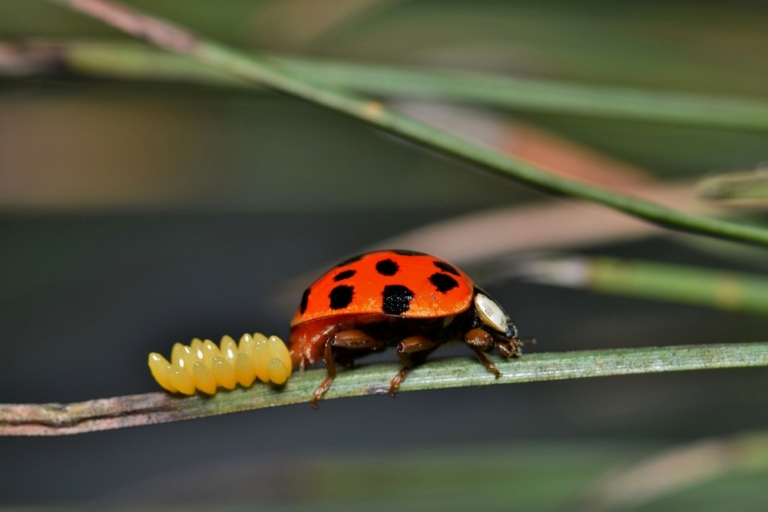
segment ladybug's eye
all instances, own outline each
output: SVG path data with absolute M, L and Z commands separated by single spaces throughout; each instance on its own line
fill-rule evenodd
M 506 333 L 508 328 L 507 316 L 503 309 L 494 301 L 485 295 L 478 293 L 475 297 L 475 306 L 482 323 L 502 333 Z

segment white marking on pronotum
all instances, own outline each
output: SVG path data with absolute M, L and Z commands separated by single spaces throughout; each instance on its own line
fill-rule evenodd
M 494 301 L 485 295 L 478 293 L 475 298 L 475 302 L 476 308 L 482 322 L 487 325 L 502 333 L 506 333 L 508 327 L 508 323 L 506 315 L 502 308 Z

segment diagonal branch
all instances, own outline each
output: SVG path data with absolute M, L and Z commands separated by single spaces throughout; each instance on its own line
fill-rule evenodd
M 507 109 L 517 112 L 539 112 L 609 119 L 644 121 L 676 125 L 743 130 L 768 131 L 768 102 L 751 98 L 718 96 L 573 83 L 563 81 L 501 76 L 413 67 L 401 67 L 309 59 L 270 56 L 270 61 L 296 76 L 319 85 L 365 94 L 396 98 L 435 99 Z M 55 71 L 59 65 L 79 74 L 128 80 L 175 81 L 244 88 L 255 88 L 253 84 L 218 71 L 188 58 L 131 42 L 63 40 L 14 44 L 0 42 L 0 74 L 13 75 L 34 74 Z
M 471 163 L 477 164 L 523 183 L 551 193 L 561 194 L 597 203 L 670 228 L 745 242 L 768 245 L 768 230 L 756 227 L 683 213 L 648 202 L 557 176 L 399 114 L 377 103 L 305 81 L 267 60 L 254 58 L 220 44 L 194 35 L 187 30 L 107 0 L 50 0 L 90 15 L 124 31 L 162 47 L 188 56 L 214 68 L 253 83 L 265 85 L 282 92 L 345 114 L 369 124 Z
M 709 345 L 531 354 L 516 360 L 493 360 L 503 375 L 497 379 L 476 362 L 458 358 L 435 361 L 414 369 L 401 386 L 401 392 L 434 389 L 570 379 L 579 378 L 692 370 L 768 366 L 768 343 Z M 218 393 L 212 397 L 195 396 L 182 398 L 163 393 L 152 393 L 95 400 L 70 404 L 0 404 L 0 435 L 11 436 L 64 435 L 168 422 L 310 401 L 314 390 L 325 377 L 324 369 L 296 373 L 281 389 L 257 384 L 250 388 Z M 340 372 L 324 399 L 383 394 L 387 393 L 390 379 L 398 372 L 399 366 L 392 364 L 366 366 Z

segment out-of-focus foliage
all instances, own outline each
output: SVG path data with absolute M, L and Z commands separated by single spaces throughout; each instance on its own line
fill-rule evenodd
M 0 327 L 3 333 L 0 390 L 4 402 L 71 401 L 154 390 L 144 362 L 149 350 L 167 350 L 174 340 L 259 329 L 285 333 L 288 313 L 274 311 L 274 289 L 286 280 L 413 227 L 482 208 L 540 201 L 542 196 L 434 155 L 330 113 L 274 94 L 191 85 L 109 81 L 62 74 L 51 77 L 0 77 Z M 288 510 L 401 509 L 574 510 L 606 475 L 711 436 L 728 441 L 736 432 L 766 429 L 766 372 L 755 369 L 586 380 L 406 394 L 402 396 L 328 401 L 317 415 L 304 405 L 58 440 L 1 440 L 1 504 L 252 506 Z M 306 0 L 144 0 L 127 2 L 243 49 L 311 59 L 462 70 L 601 86 L 735 96 L 768 101 L 767 8 L 760 2 L 501 1 L 413 0 L 368 2 L 363 9 L 349 0 L 321 0 L 341 12 L 331 20 L 309 20 L 300 10 L 280 16 L 275 6 L 306 7 Z M 530 143 L 520 128 L 533 125 L 573 144 L 575 153 L 590 151 L 648 179 L 699 178 L 713 172 L 754 168 L 768 157 L 767 133 L 483 109 L 451 114 L 450 120 L 483 143 L 512 151 Z M 520 283 L 491 282 L 490 291 L 509 308 L 519 326 L 541 340 L 535 351 L 765 340 L 768 323 L 759 316 Z M 634 505 L 635 510 L 766 510 L 764 449 L 743 444 L 708 461 L 716 470 L 707 478 L 689 480 Z M 118 31 L 40 0 L 1 0 L 0 41 L 67 40 L 130 41 Z M 761 252 L 752 264 L 729 246 L 654 240 L 586 248 L 588 254 L 753 272 L 765 269 Z M 680 466 L 670 465 L 657 475 L 681 475 Z M 468 356 L 454 347 L 435 355 Z M 516 235 L 493 230 L 489 238 Z
M 46 98 L 3 96 L 0 153 L 14 175 L 6 179 L 4 205 L 12 208 L 37 207 L 103 209 L 203 208 L 248 210 L 339 209 L 346 205 L 357 207 L 492 206 L 529 196 L 495 178 L 466 172 L 463 167 L 411 152 L 408 147 L 393 148 L 391 141 L 316 109 L 270 96 L 191 88 L 105 86 L 35 82 L 35 89 Z M 637 6 L 622 2 L 458 2 L 387 2 L 317 37 L 301 49 L 302 55 L 354 61 L 475 70 L 515 76 L 564 79 L 589 84 L 761 97 L 768 51 L 759 44 L 767 14 L 759 4 L 742 4 L 737 8 L 709 2 L 696 7 L 694 17 L 686 3 L 654 3 Z M 527 114 L 521 117 L 663 176 L 690 176 L 721 169 L 750 167 L 763 158 L 768 134 L 659 126 L 648 123 L 589 120 L 568 116 Z M 254 29 L 270 9 L 265 2 L 231 1 L 212 11 L 208 2 L 166 1 L 128 2 L 240 47 L 281 52 L 281 47 L 259 38 Z M 5 0 L 0 8 L 0 37 L 9 41 L 66 37 L 127 39 L 103 25 L 40 0 Z M 3 80 L 6 91 L 21 85 Z M 286 29 L 299 32 L 302 26 L 293 24 Z

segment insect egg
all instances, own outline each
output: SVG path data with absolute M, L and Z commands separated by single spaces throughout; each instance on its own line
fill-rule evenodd
M 253 337 L 254 341 L 253 356 L 253 367 L 256 374 L 260 381 L 267 382 L 271 379 L 269 377 L 268 364 L 271 356 L 268 344 L 268 338 L 262 334 L 256 333 Z
M 189 346 L 178 343 L 174 344 L 170 362 L 158 353 L 150 353 L 148 362 L 152 375 L 161 387 L 168 391 L 191 395 L 197 390 L 210 395 L 214 394 L 219 386 L 232 391 L 238 383 L 244 387 L 250 387 L 257 378 L 262 381 L 283 384 L 291 374 L 292 367 L 287 347 L 278 336 L 267 337 L 260 333 L 242 335 L 239 345 L 229 336 L 223 336 L 219 347 L 210 340 L 193 339 Z
M 193 362 L 193 356 L 190 347 L 183 345 L 180 343 L 176 343 L 172 350 L 171 357 L 171 361 L 173 365 L 191 374 L 191 367 Z
M 171 392 L 176 392 L 176 388 L 172 384 L 170 380 L 169 371 L 171 367 L 170 363 L 161 355 L 153 352 L 149 356 L 149 365 L 151 373 L 157 382 L 165 389 Z
M 230 390 L 234 389 L 237 383 L 234 368 L 221 357 L 217 356 L 212 359 L 212 370 L 217 381 L 220 386 Z
M 221 353 L 219 348 L 210 340 L 206 339 L 203 343 L 203 356 L 204 364 L 209 367 L 212 367 L 213 357 L 221 357 Z
M 230 336 L 226 335 L 222 339 L 220 343 L 220 350 L 224 358 L 227 363 L 234 367 L 234 362 L 238 351 L 237 346 L 234 340 Z
M 280 384 L 284 383 L 290 374 L 292 365 L 289 351 L 280 338 L 276 336 L 272 336 L 268 339 L 269 351 L 271 357 L 268 364 L 268 368 L 269 380 L 275 383 Z
M 168 376 L 171 383 L 178 391 L 184 394 L 191 395 L 195 393 L 195 386 L 193 380 L 187 372 L 178 366 L 173 365 L 168 372 Z
M 253 367 L 250 356 L 244 353 L 239 353 L 235 361 L 235 373 L 238 383 L 245 387 L 249 387 L 253 382 L 255 378 L 255 372 L 253 371 Z
M 217 386 L 215 378 L 211 370 L 202 363 L 200 362 L 195 362 L 192 368 L 193 377 L 193 381 L 196 388 L 208 394 L 214 394 L 216 390 Z
M 243 334 L 239 341 L 238 348 L 239 353 L 251 354 L 253 350 L 254 342 L 254 338 L 250 334 L 246 333 L 247 334 Z
M 202 341 L 198 338 L 194 338 L 190 346 L 195 361 L 202 362 L 204 358 L 203 345 Z

